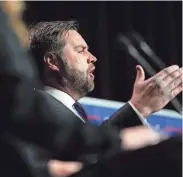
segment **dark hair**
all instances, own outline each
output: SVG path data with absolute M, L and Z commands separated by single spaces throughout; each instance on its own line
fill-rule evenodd
M 70 30 L 78 30 L 78 25 L 77 21 L 52 21 L 48 22 L 40 22 L 36 24 L 31 27 L 29 33 L 29 37 L 30 51 L 34 58 L 38 68 L 41 79 L 43 77 L 44 63 L 43 58 L 46 52 L 51 52 L 61 57 L 62 58 L 63 47 L 65 46 L 65 42 L 63 38 L 64 35 Z

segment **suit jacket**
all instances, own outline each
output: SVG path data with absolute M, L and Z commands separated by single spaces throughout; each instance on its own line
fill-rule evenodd
M 7 177 L 14 176 L 49 176 L 46 165 L 48 160 L 52 158 L 64 160 L 80 160 L 91 163 L 95 161 L 96 158 L 92 159 L 92 154 L 105 155 L 114 154 L 120 150 L 120 141 L 118 137 L 119 130 L 125 126 L 134 125 L 141 123 L 137 116 L 130 106 L 127 104 L 122 108 L 108 121 L 104 125 L 100 127 L 90 124 L 91 123 L 84 124 L 69 110 L 63 105 L 51 96 L 42 91 L 34 91 L 34 88 L 39 85 L 37 74 L 33 63 L 29 60 L 25 50 L 20 44 L 15 34 L 9 26 L 7 17 L 2 10 L 0 5 L 0 18 L 1 22 L 0 31 L 0 59 L 1 63 L 0 68 L 0 102 L 1 108 L 0 113 L 1 117 L 0 132 L 0 143 L 1 147 L 0 154 L 0 173 Z
M 14 126 L 14 131 L 9 132 L 4 135 L 4 140 L 6 145 L 3 151 L 6 158 L 8 152 L 12 149 L 11 151 L 18 156 L 21 162 L 21 171 L 24 172 L 25 168 L 29 170 L 30 175 L 39 176 L 49 176 L 46 165 L 49 159 L 59 159 L 69 161 L 81 161 L 88 165 L 108 157 L 112 156 L 121 151 L 120 144 L 121 142 L 118 136 L 119 130 L 124 127 L 130 126 L 129 122 L 132 122 L 131 126 L 133 126 L 141 123 L 137 115 L 135 114 L 130 105 L 127 104 L 116 112 L 111 118 L 100 127 L 93 125 L 88 122 L 84 123 L 71 111 L 59 101 L 49 94 L 40 90 L 36 90 L 35 112 L 36 116 L 32 115 L 30 122 L 25 121 L 24 125 Z M 16 164 L 17 158 L 14 158 L 10 160 L 12 164 Z M 45 124 L 41 125 L 42 121 L 38 121 L 43 119 Z M 58 132 L 58 134 L 52 132 L 54 131 Z M 54 138 L 51 134 L 55 134 Z M 12 167 L 16 168 L 18 167 L 14 166 Z
M 46 165 L 49 159 L 58 159 L 70 161 L 81 161 L 87 164 L 91 164 L 97 162 L 97 160 L 112 156 L 121 151 L 118 135 L 119 131 L 114 127 L 116 122 L 121 120 L 121 124 L 117 126 L 119 129 L 125 126 L 125 120 L 129 118 L 134 118 L 134 125 L 137 125 L 139 119 L 133 111 L 131 107 L 127 104 L 116 113 L 117 117 L 113 116 L 110 121 L 107 122 L 100 127 L 92 125 L 89 122 L 85 124 L 72 112 L 60 102 L 46 92 L 40 90 L 36 92 L 35 112 L 36 116 L 31 116 L 31 122 L 27 121 L 23 124 L 18 126 L 14 126 L 14 130 L 5 131 L 2 137 L 1 159 L 3 163 L 1 170 L 9 167 L 12 169 L 7 176 L 16 176 L 16 171 L 22 171 L 17 174 L 21 177 L 25 175 L 28 176 L 49 176 Z M 57 129 L 57 125 L 59 125 L 59 132 L 53 137 L 49 135 Z M 35 119 L 44 120 L 44 124 L 43 125 Z M 8 155 L 11 151 L 11 161 L 9 161 Z

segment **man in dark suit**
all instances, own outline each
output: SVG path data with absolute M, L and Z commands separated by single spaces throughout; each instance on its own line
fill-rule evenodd
M 51 161 L 47 166 L 47 163 L 40 163 L 41 161 L 39 158 L 39 163 L 37 167 L 44 168 L 46 174 L 41 174 L 38 169 L 38 174 L 36 175 L 37 172 L 32 171 L 30 167 L 31 163 L 27 163 L 27 158 L 30 162 L 31 160 L 26 156 L 30 155 L 31 144 L 38 142 L 38 145 L 41 145 L 42 139 L 44 135 L 37 141 L 36 135 L 31 142 L 27 142 L 30 133 L 32 132 L 37 122 L 31 123 L 30 116 L 34 110 L 34 106 L 35 96 L 34 87 L 39 84 L 35 67 L 30 58 L 24 49 L 20 44 L 20 42 L 14 31 L 11 29 L 8 16 L 4 11 L 2 7 L 2 3 L 0 3 L 0 17 L 1 21 L 0 34 L 0 59 L 1 63 L 0 68 L 0 103 L 1 107 L 0 112 L 1 117 L 0 130 L 0 148 L 1 146 L 0 155 L 0 174 L 7 177 L 14 176 L 38 176 L 42 175 L 46 176 L 50 176 L 49 172 L 54 175 L 57 171 L 61 174 L 70 174 L 79 170 L 81 165 L 78 163 L 63 162 Z M 21 130 L 25 125 L 27 128 L 28 123 L 32 127 L 30 132 L 23 132 L 24 136 L 21 137 L 20 133 L 15 130 L 18 126 Z M 40 130 L 42 124 L 38 124 L 38 129 Z M 36 162 L 32 161 L 32 166 L 36 165 Z M 43 146 L 45 149 L 51 146 Z M 52 136 L 51 134 L 55 132 L 50 131 L 50 136 Z M 26 142 L 28 145 L 30 146 L 26 146 Z M 49 143 L 52 146 L 50 141 Z
M 57 21 L 53 22 L 41 22 L 32 27 L 30 31 L 30 48 L 38 67 L 40 76 L 44 85 L 44 91 L 62 103 L 79 118 L 84 122 L 83 117 L 86 117 L 84 111 L 78 111 L 79 106 L 77 101 L 94 89 L 94 73 L 95 67 L 94 65 L 97 59 L 89 51 L 88 45 L 78 32 L 78 24 L 74 21 Z M 118 122 L 114 125 L 121 128 L 139 125 L 142 124 L 146 124 L 145 118 L 152 113 L 160 110 L 173 98 L 182 91 L 182 69 L 175 65 L 166 68 L 154 76 L 146 80 L 143 68 L 138 65 L 137 68 L 137 74 L 132 97 L 129 102 L 114 115 L 118 119 L 110 118 L 107 122 L 113 123 Z M 167 98 L 163 91 L 165 89 L 171 92 L 171 97 Z M 162 82 L 160 88 L 156 83 L 156 78 L 161 78 Z
M 59 103 L 50 95 L 40 90 L 41 91 L 33 92 L 33 87 L 37 87 L 36 71 L 31 67 L 31 63 L 26 59 L 25 51 L 21 47 L 17 39 L 8 27 L 8 21 L 1 11 L 1 47 L 1 60 L 3 63 L 0 74 L 3 81 L 1 84 L 1 115 L 2 119 L 1 126 L 1 174 L 6 174 L 6 176 L 49 176 L 47 164 L 48 160 L 55 158 L 60 160 L 63 159 L 79 159 L 83 153 L 100 153 L 102 150 L 107 152 L 109 149 L 113 149 L 111 152 L 119 151 L 120 143 L 118 136 L 119 130 L 117 131 L 112 126 L 124 127 L 118 123 L 125 118 L 121 115 L 116 119 L 110 119 L 112 127 L 110 124 L 106 124 L 103 128 L 99 128 L 88 123 L 84 124 L 69 110 L 63 104 L 61 109 Z M 120 112 L 133 109 L 128 106 L 128 109 L 122 108 Z M 138 118 L 135 122 L 133 119 L 133 125 L 140 123 Z M 84 115 L 80 109 L 76 114 Z M 127 111 L 132 115 L 137 115 L 132 111 Z M 71 121 L 65 119 L 70 117 Z M 11 155 L 11 160 L 7 157 Z M 56 111 L 60 109 L 60 113 Z M 117 147 L 113 146 L 114 143 Z M 128 126 L 131 123 L 127 123 Z
M 63 106 L 61 108 L 61 113 L 57 112 L 53 105 L 60 107 L 60 101 L 59 103 L 49 95 L 44 92 L 34 92 L 34 87 L 38 87 L 39 83 L 37 77 L 37 73 L 31 60 L 27 55 L 9 24 L 9 20 L 6 15 L 2 10 L 0 5 L 0 15 L 1 21 L 0 34 L 1 38 L 0 43 L 0 56 L 1 66 L 0 71 L 1 85 L 0 89 L 1 119 L 0 130 L 1 134 L 0 141 L 1 146 L 0 157 L 0 174 L 7 177 L 36 176 L 44 176 L 57 175 L 57 172 L 67 172 L 64 167 L 71 169 L 69 165 L 74 166 L 72 172 L 77 170 L 80 168 L 74 164 L 68 164 L 65 162 L 61 162 L 49 160 L 55 158 L 60 160 L 77 158 L 81 154 L 89 152 L 98 153 L 112 146 L 115 135 L 118 135 L 112 127 L 100 128 L 97 127 L 88 123 L 84 124 L 77 120 L 78 117 L 74 115 Z M 62 120 L 65 122 L 60 121 L 60 118 L 69 118 L 73 121 Z M 69 157 L 64 153 L 72 153 Z
M 72 21 L 65 22 L 58 21 L 54 22 L 41 22 L 34 26 L 30 31 L 30 48 L 38 66 L 40 77 L 42 80 L 45 87 L 41 89 L 35 89 L 42 101 L 37 106 L 42 108 L 37 112 L 41 115 L 47 116 L 44 110 L 53 109 L 53 113 L 58 115 L 58 119 L 63 126 L 74 122 L 75 127 L 83 125 L 87 127 L 88 123 L 86 114 L 79 103 L 77 101 L 84 96 L 94 88 L 94 75 L 93 73 L 95 68 L 94 64 L 97 59 L 89 51 L 88 46 L 83 38 L 77 31 L 77 24 Z M 102 124 L 101 129 L 110 129 L 106 132 L 108 137 L 111 137 L 112 146 L 105 146 L 102 153 L 96 152 L 97 156 L 91 150 L 93 142 L 88 142 L 86 141 L 91 141 L 89 134 L 85 133 L 85 137 L 80 144 L 87 142 L 85 148 L 91 151 L 82 156 L 81 155 L 81 149 L 73 149 L 76 140 L 74 137 L 68 146 L 62 146 L 67 150 L 61 155 L 61 159 L 68 160 L 78 160 L 88 164 L 96 162 L 98 158 L 109 156 L 119 152 L 121 148 L 118 134 L 122 128 L 126 128 L 138 125 L 146 124 L 145 118 L 150 114 L 159 110 L 165 106 L 171 99 L 181 92 L 182 88 L 181 83 L 182 70 L 177 66 L 172 66 L 163 70 L 148 80 L 145 80 L 144 72 L 141 66 L 137 66 L 137 75 L 134 87 L 133 95 L 130 101 L 125 106 L 121 108 L 110 118 Z M 161 87 L 157 87 L 155 80 L 157 77 L 161 77 L 163 81 Z M 163 92 L 166 87 L 172 94 L 172 98 L 167 98 Z M 60 137 L 59 136 L 61 142 L 65 144 L 65 139 Z M 58 158 L 56 153 L 52 158 Z M 95 136 L 95 141 L 100 142 Z M 52 119 L 50 115 L 47 120 Z M 109 131 L 115 128 L 115 131 Z M 65 137 L 64 130 L 63 133 Z M 92 147 L 97 147 L 96 145 Z

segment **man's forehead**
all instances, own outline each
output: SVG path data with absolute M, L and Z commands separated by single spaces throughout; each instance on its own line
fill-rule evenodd
M 86 47 L 88 48 L 88 46 L 86 42 L 83 38 L 77 31 L 73 30 L 69 30 L 66 34 L 65 36 L 64 34 L 64 36 L 66 43 L 73 45 L 75 47 L 83 47 L 81 46 Z

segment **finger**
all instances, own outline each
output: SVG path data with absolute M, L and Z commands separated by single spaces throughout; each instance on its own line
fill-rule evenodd
M 157 143 L 163 139 L 160 134 L 155 131 L 154 130 L 147 127 L 139 126 L 137 127 L 129 128 L 122 130 L 120 134 L 123 140 L 122 143 L 123 148 L 127 150 L 133 150 L 144 147 L 144 146 L 148 145 L 152 145 Z
M 56 177 L 65 177 L 77 172 L 81 170 L 82 166 L 82 164 L 78 162 L 66 162 L 55 160 L 50 160 L 48 163 L 48 167 L 51 174 L 51 176 Z
M 176 97 L 179 93 L 183 91 L 183 87 L 182 83 L 174 89 L 171 91 L 173 92 L 171 92 L 173 97 Z
M 139 82 L 140 81 L 144 81 L 145 79 L 145 73 L 142 67 L 143 66 L 137 65 L 136 68 L 136 78 L 135 83 Z
M 180 76 L 174 80 L 164 88 L 169 91 L 174 91 L 172 90 L 176 89 L 176 87 L 180 86 L 182 83 L 182 76 Z
M 82 164 L 78 162 L 64 162 L 63 164 L 63 168 L 61 169 L 65 170 L 66 173 L 67 171 L 67 175 L 72 173 L 79 172 L 77 171 L 81 170 L 82 166 Z
M 174 86 L 175 89 L 174 84 L 177 86 L 176 84 L 179 84 L 177 85 L 181 84 L 182 80 L 183 70 L 183 68 L 181 68 L 173 72 L 167 76 L 163 79 L 161 84 L 162 88 L 167 87 L 169 87 L 171 91 L 172 90 Z
M 180 68 L 178 67 L 180 66 L 175 65 L 171 65 L 173 66 L 170 66 L 164 69 L 155 75 L 155 77 L 161 77 L 159 78 L 164 79 L 166 76 L 175 71 Z

